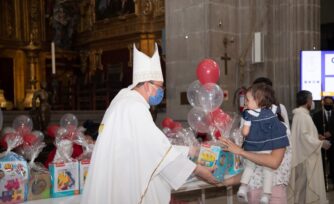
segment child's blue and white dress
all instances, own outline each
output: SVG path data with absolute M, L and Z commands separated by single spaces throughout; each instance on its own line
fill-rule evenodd
M 251 126 L 250 131 L 248 135 L 245 139 L 243 146 L 246 151 L 259 151 L 272 150 L 282 148 L 289 146 L 289 142 L 288 137 L 286 133 L 286 127 L 278 118 L 276 114 L 276 106 L 273 106 L 273 109 L 265 108 L 254 110 L 248 110 L 244 111 L 243 116 L 244 121 L 245 121 L 244 125 L 248 125 Z

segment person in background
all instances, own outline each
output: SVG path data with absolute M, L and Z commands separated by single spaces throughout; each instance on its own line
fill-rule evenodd
M 314 124 L 310 115 L 310 110 L 314 109 L 314 104 L 311 91 L 302 90 L 297 93 L 296 98 L 297 107 L 293 111 L 293 117 L 291 129 L 292 164 L 292 169 L 290 181 L 289 203 L 317 203 L 321 204 L 328 203 L 326 196 L 325 184 L 324 181 L 323 168 L 321 156 L 321 147 L 328 149 L 328 145 L 326 140 L 320 140 L 319 137 L 318 132 Z
M 318 132 L 320 140 L 328 140 L 332 145 L 334 141 L 334 123 L 333 98 L 329 96 L 325 96 L 322 101 L 323 104 L 322 109 L 313 114 L 312 118 Z M 326 163 L 325 157 L 327 157 L 329 166 L 329 172 L 328 178 L 330 178 L 334 183 L 334 147 L 332 146 L 327 150 L 322 149 L 322 156 L 325 179 L 326 182 L 326 168 L 325 161 Z
M 115 97 L 106 111 L 99 128 L 99 135 L 95 145 L 88 174 L 83 193 L 81 202 L 82 204 L 103 203 L 112 204 L 124 203 L 135 204 L 139 203 L 158 204 L 169 204 L 172 189 L 177 189 L 186 182 L 187 178 L 193 173 L 204 180 L 214 185 L 218 183 L 209 168 L 197 165 L 188 159 L 188 149 L 178 150 L 172 145 L 162 131 L 155 124 L 149 111 L 150 106 L 157 105 L 162 101 L 164 93 L 163 84 L 163 80 L 157 44 L 155 47 L 155 52 L 151 58 L 138 50 L 134 44 L 133 53 L 133 83 L 127 88 L 122 89 Z

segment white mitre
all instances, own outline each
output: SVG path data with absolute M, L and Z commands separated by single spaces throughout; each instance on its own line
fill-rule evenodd
M 133 82 L 128 88 L 133 89 L 138 83 L 148 81 L 164 81 L 163 78 L 161 66 L 160 62 L 160 58 L 157 44 L 155 42 L 155 51 L 152 57 L 147 56 L 147 55 L 142 52 L 138 51 L 134 43 L 133 50 Z

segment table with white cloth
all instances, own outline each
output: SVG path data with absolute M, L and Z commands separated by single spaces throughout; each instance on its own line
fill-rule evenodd
M 201 192 L 201 203 L 204 204 L 205 204 L 206 196 L 205 192 L 207 188 L 208 189 L 220 187 L 224 186 L 222 185 L 214 186 L 203 181 L 195 178 L 193 178 L 187 182 L 176 191 L 171 192 L 173 193 L 177 193 L 188 192 L 198 190 L 202 191 Z M 227 204 L 233 204 L 233 187 L 231 186 L 227 187 L 226 188 L 226 192 Z
M 206 197 L 205 194 L 205 190 L 208 189 L 212 188 L 221 187 L 222 186 L 214 186 L 207 183 L 203 181 L 195 179 L 191 179 L 177 190 L 178 191 L 174 191 L 171 193 L 177 193 L 188 192 L 198 190 L 202 191 L 201 192 L 201 203 L 205 204 Z M 78 204 L 80 203 L 81 195 L 74 195 L 76 196 L 71 196 L 58 198 L 54 198 L 37 200 L 24 202 L 24 204 Z M 226 191 L 227 204 L 233 204 L 233 191 L 232 187 L 227 187 Z

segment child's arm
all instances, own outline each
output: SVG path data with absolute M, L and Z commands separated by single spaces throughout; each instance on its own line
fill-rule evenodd
M 245 110 L 242 115 L 242 127 L 241 132 L 244 137 L 245 137 L 249 134 L 251 123 L 251 121 L 249 119 L 249 112 L 248 114 L 247 110 Z
M 246 125 L 244 124 L 242 128 L 242 132 L 241 130 L 243 136 L 246 137 L 249 133 L 250 129 L 250 125 Z

